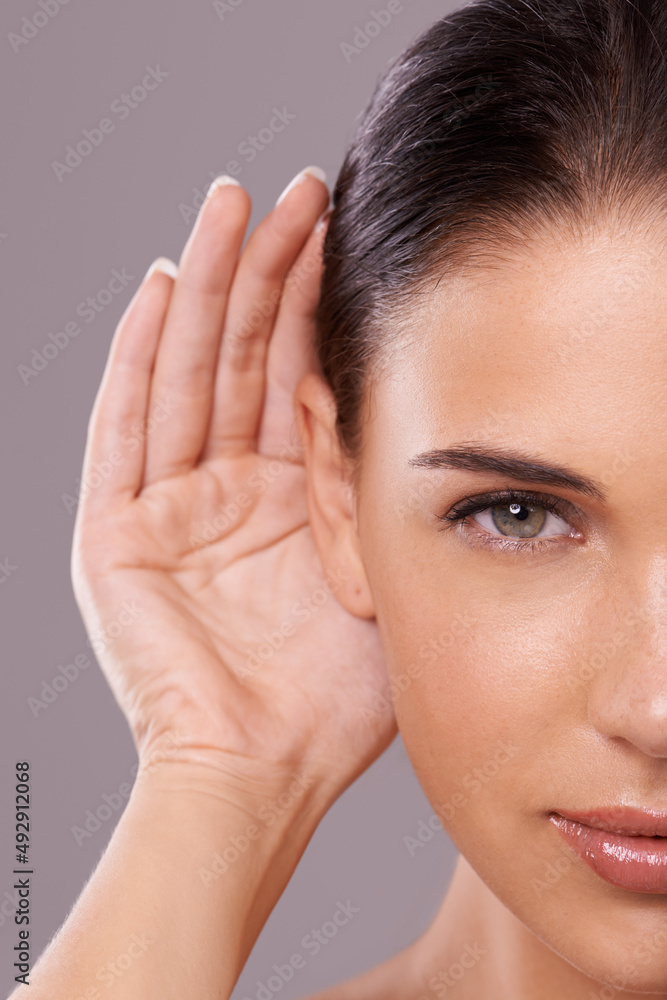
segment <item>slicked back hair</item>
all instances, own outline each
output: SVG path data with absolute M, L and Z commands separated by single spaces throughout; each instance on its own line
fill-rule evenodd
M 338 437 L 350 457 L 359 454 L 363 395 L 372 365 L 388 340 L 391 317 L 440 276 L 484 265 L 537 231 L 564 224 L 577 229 L 621 206 L 635 215 L 664 206 L 667 170 L 667 0 L 475 0 L 435 23 L 395 59 L 378 83 L 348 149 L 333 191 L 333 208 L 324 248 L 325 267 L 317 316 L 317 352 L 321 369 L 336 397 Z

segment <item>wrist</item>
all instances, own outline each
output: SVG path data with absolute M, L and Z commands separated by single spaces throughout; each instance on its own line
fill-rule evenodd
M 332 802 L 319 781 L 299 765 L 287 766 L 218 754 L 209 759 L 169 760 L 157 765 L 140 767 L 130 802 L 142 813 L 159 819 L 152 839 L 158 851 L 175 860 L 186 857 L 191 881 L 208 901 L 217 897 L 233 907 L 239 957 L 238 976 L 267 918 L 286 887 L 316 827 Z
M 156 788 L 163 788 L 173 794 L 185 792 L 197 793 L 212 801 L 218 799 L 245 812 L 272 809 L 271 801 L 277 797 L 281 800 L 273 810 L 278 816 L 293 811 L 295 816 L 311 811 L 320 818 L 347 785 L 317 754 L 308 759 L 297 752 L 287 759 L 262 759 L 237 751 L 197 746 L 189 735 L 175 731 L 155 740 L 139 756 L 136 780 Z M 286 803 L 281 812 L 280 802 Z
M 303 764 L 287 765 L 229 757 L 216 756 L 212 759 L 167 760 L 157 763 L 140 763 L 134 788 L 138 792 L 145 790 L 168 795 L 172 798 L 189 799 L 197 810 L 226 816 L 231 824 L 252 822 L 268 828 L 286 827 L 307 816 L 318 819 L 328 807 L 327 796 L 319 779 Z

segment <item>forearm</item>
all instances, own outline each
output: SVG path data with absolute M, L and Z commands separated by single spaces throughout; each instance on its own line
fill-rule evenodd
M 314 786 L 298 772 L 272 779 L 271 785 L 249 792 L 234 783 L 222 784 L 214 773 L 187 765 L 170 764 L 138 778 L 127 807 L 98 866 L 56 939 L 47 947 L 31 976 L 31 998 L 103 1000 L 139 1000 L 159 996 L 164 1000 L 195 996 L 200 1000 L 228 998 L 261 929 L 282 892 L 325 809 Z M 20 986 L 11 997 L 18 999 L 27 987 Z

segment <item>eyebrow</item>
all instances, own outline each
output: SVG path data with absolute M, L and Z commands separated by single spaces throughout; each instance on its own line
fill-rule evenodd
M 608 494 L 603 485 L 588 477 L 562 466 L 542 462 L 530 456 L 496 447 L 492 449 L 474 442 L 455 446 L 445 449 L 435 449 L 418 454 L 409 460 L 410 466 L 432 469 L 460 469 L 476 472 L 496 472 L 520 480 L 560 487 L 604 501 Z

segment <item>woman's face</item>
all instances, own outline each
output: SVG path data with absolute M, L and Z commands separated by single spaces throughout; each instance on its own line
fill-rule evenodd
M 372 385 L 357 500 L 359 546 L 387 656 L 401 735 L 422 786 L 458 848 L 489 887 L 536 935 L 593 978 L 624 977 L 627 988 L 662 989 L 667 979 L 667 866 L 603 861 L 629 843 L 599 834 L 593 852 L 603 866 L 596 871 L 577 855 L 549 816 L 607 812 L 627 827 L 620 805 L 667 814 L 667 254 L 662 253 L 665 230 L 642 233 L 601 228 L 578 240 L 560 235 L 547 247 L 526 244 L 525 255 L 475 276 L 444 281 L 414 310 L 389 372 Z M 449 520 L 468 498 L 479 498 L 480 511 L 461 521 Z M 529 495 L 494 502 L 483 495 L 503 489 Z

